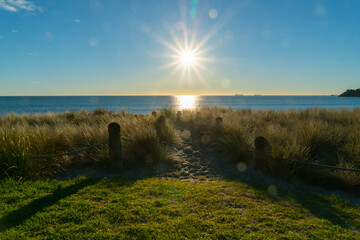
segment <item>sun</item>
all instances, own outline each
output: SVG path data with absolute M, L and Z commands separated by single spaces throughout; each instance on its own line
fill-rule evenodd
M 204 78 L 201 73 L 201 70 L 207 70 L 203 63 L 208 61 L 208 58 L 204 57 L 205 50 L 201 49 L 201 45 L 196 45 L 196 43 L 193 39 L 190 43 L 185 39 L 182 45 L 180 40 L 176 39 L 175 41 L 177 44 L 173 46 L 169 45 L 170 50 L 174 53 L 169 55 L 170 59 L 173 59 L 163 67 L 167 68 L 172 67 L 173 69 L 172 73 L 179 71 L 181 72 L 181 79 L 186 80 L 190 82 L 192 78 L 191 76 L 193 72 L 199 80 L 203 80 Z
M 189 51 L 187 51 L 180 54 L 180 60 L 183 65 L 193 65 L 196 61 L 196 57 L 194 53 Z
M 159 35 L 151 31 L 151 36 L 155 38 L 156 41 L 167 48 L 164 52 L 158 55 L 165 57 L 167 61 L 156 69 L 158 71 L 165 71 L 170 70 L 167 79 L 175 79 L 179 80 L 179 86 L 186 84 L 189 86 L 201 83 L 206 87 L 208 83 L 207 78 L 208 75 L 214 76 L 214 72 L 210 65 L 211 65 L 219 61 L 213 56 L 209 57 L 210 52 L 214 50 L 215 47 L 208 44 L 208 42 L 217 31 L 217 29 L 212 30 L 201 38 L 199 38 L 197 31 L 189 28 L 186 20 L 179 20 L 173 28 L 171 25 L 165 25 L 172 39 L 166 39 Z
M 171 17 L 172 21 L 163 21 L 164 30 L 169 34 L 166 37 L 161 35 L 145 25 L 142 26 L 143 31 L 157 42 L 166 48 L 158 53 L 154 53 L 154 57 L 163 57 L 163 64 L 153 70 L 156 72 L 168 72 L 167 76 L 163 76 L 161 81 L 165 83 L 177 81 L 177 86 L 185 89 L 189 89 L 194 86 L 201 86 L 208 87 L 210 83 L 209 79 L 214 79 L 219 68 L 219 64 L 226 64 L 234 61 L 231 59 L 219 58 L 215 56 L 215 50 L 219 45 L 217 40 L 213 39 L 226 24 L 241 10 L 247 6 L 249 1 L 238 1 L 238 2 L 247 2 L 238 6 L 229 8 L 229 11 L 224 12 L 223 17 L 216 20 L 208 31 L 199 24 L 208 17 L 199 15 L 205 12 L 196 10 L 199 1 L 179 1 L 180 18 L 178 19 Z M 218 16 L 217 9 L 213 9 L 207 14 L 213 22 Z M 221 43 L 227 40 L 226 35 L 224 39 L 221 36 Z M 189 2 L 191 2 L 191 8 L 189 8 Z

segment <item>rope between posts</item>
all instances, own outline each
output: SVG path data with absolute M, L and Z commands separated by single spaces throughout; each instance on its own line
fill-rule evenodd
M 31 158 L 48 158 L 61 156 L 75 154 L 84 151 L 89 150 L 106 143 L 110 140 L 107 139 L 105 140 L 100 142 L 84 148 L 79 149 L 74 151 L 62 153 L 56 154 L 43 155 L 39 155 L 31 156 Z
M 325 168 L 335 170 L 345 171 L 354 172 L 360 172 L 360 169 L 347 168 L 341 167 L 332 166 L 323 164 L 313 163 L 305 161 L 293 159 L 286 159 L 289 161 L 301 164 L 309 165 L 310 166 L 320 168 Z M 254 142 L 255 148 L 256 151 L 258 145 L 259 151 L 263 152 L 266 145 L 268 145 L 268 143 L 264 137 L 260 136 L 256 138 L 255 138 Z
M 130 141 L 135 141 L 133 139 L 121 137 L 123 140 Z
M 75 154 L 80 152 L 92 149 L 108 142 L 109 140 L 110 139 L 106 139 L 106 140 L 99 142 L 90 146 L 73 151 L 69 152 L 62 153 L 56 154 L 43 155 L 39 155 L 31 156 L 31 158 L 46 158 L 57 157 L 62 156 Z M 128 141 L 134 141 L 133 139 L 121 137 L 121 139 Z
M 290 161 L 298 163 L 312 166 L 320 168 L 326 168 L 336 170 L 349 171 L 356 172 L 360 172 L 360 169 L 355 169 L 347 168 L 332 166 L 327 165 L 323 164 L 312 163 L 304 161 L 292 159 L 290 159 Z

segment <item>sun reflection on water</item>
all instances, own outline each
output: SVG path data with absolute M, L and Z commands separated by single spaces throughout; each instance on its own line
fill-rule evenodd
M 179 95 L 181 96 L 176 96 L 176 98 L 177 104 L 180 110 L 189 109 L 195 109 L 198 101 L 197 96 L 193 95 Z

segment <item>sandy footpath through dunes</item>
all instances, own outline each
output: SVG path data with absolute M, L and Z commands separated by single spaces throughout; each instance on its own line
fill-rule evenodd
M 184 180 L 197 180 L 202 181 L 209 180 L 215 178 L 222 177 L 216 172 L 211 156 L 210 158 L 207 150 L 196 137 L 194 137 L 187 131 L 189 133 L 187 138 L 182 137 L 182 142 L 179 147 L 176 148 L 176 157 L 177 159 L 173 166 L 167 168 L 161 166 L 157 169 L 154 176 L 164 178 L 170 178 Z

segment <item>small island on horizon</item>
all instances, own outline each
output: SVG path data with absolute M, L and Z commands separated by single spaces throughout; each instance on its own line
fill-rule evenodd
M 360 88 L 358 89 L 349 89 L 347 90 L 343 93 L 338 96 L 341 97 L 360 97 Z

